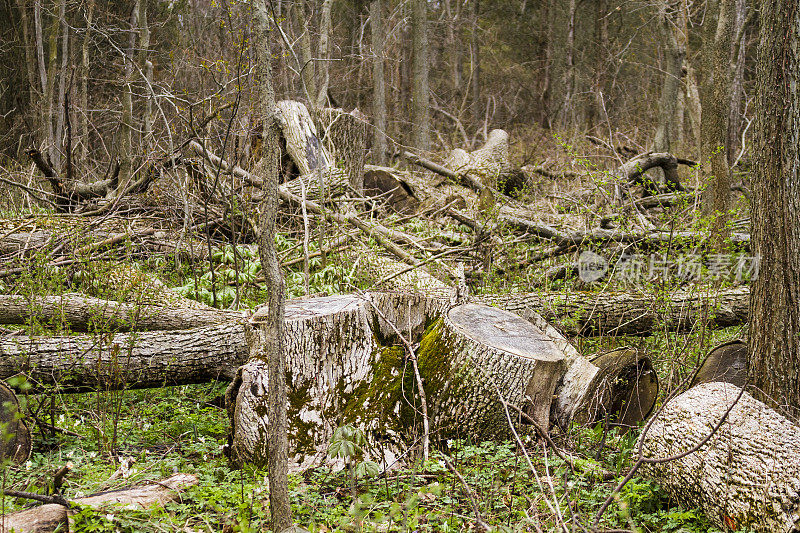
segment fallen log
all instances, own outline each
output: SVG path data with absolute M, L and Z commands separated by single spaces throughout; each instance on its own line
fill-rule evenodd
M 198 479 L 195 475 L 179 473 L 163 480 L 128 489 L 103 492 L 95 495 L 75 499 L 70 501 L 76 508 L 68 508 L 60 504 L 52 503 L 0 516 L 0 533 L 45 533 L 70 530 L 69 517 L 81 507 L 90 507 L 111 514 L 123 509 L 142 510 L 179 500 L 182 492 L 198 483 Z
M 26 324 L 35 321 L 44 325 L 58 325 L 63 324 L 78 332 L 94 331 L 106 333 L 127 331 L 178 330 L 220 324 L 237 318 L 238 313 L 210 308 L 196 309 L 181 307 L 167 307 L 152 305 L 139 305 L 95 298 L 73 293 L 59 296 L 29 297 L 17 295 L 0 295 L 0 324 Z
M 721 328 L 745 324 L 749 315 L 749 287 L 742 286 L 731 289 L 721 290 L 675 292 L 669 296 L 667 304 L 659 303 L 650 295 L 637 295 L 629 293 L 598 293 L 573 291 L 568 294 L 535 293 L 482 297 L 481 302 L 521 314 L 527 310 L 534 310 L 556 326 L 567 335 L 593 336 L 598 335 L 649 335 L 657 331 L 686 332 L 702 325 L 712 328 Z
M 783 416 L 734 385 L 720 382 L 698 384 L 668 403 L 639 441 L 644 459 L 641 472 L 651 477 L 673 497 L 688 508 L 699 509 L 713 522 L 722 528 L 770 533 L 797 531 L 800 524 L 800 428 Z M 712 433 L 727 414 L 718 430 Z M 699 446 L 698 451 L 684 455 Z

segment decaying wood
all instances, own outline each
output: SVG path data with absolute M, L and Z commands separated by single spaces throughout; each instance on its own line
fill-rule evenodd
M 666 182 L 669 188 L 674 191 L 682 191 L 684 189 L 680 182 L 677 169 L 679 164 L 691 166 L 696 166 L 695 162 L 677 158 L 671 154 L 667 153 L 655 153 L 649 152 L 634 157 L 622 165 L 616 170 L 616 174 L 625 182 L 635 182 L 643 185 L 647 189 L 652 189 L 652 183 L 647 183 L 644 177 L 645 172 L 654 167 L 659 167 L 663 170 Z
M 377 203 L 385 205 L 391 211 L 404 214 L 412 214 L 418 209 L 420 202 L 407 182 L 399 177 L 398 173 L 393 168 L 366 165 L 363 177 L 363 194 L 369 198 L 375 198 Z
M 32 439 L 30 429 L 25 421 L 15 394 L 4 382 L 0 380 L 0 465 L 8 461 L 15 464 L 22 464 L 29 458 L 32 448 Z
M 528 309 L 536 311 L 568 335 L 649 335 L 657 331 L 687 332 L 703 324 L 714 329 L 746 324 L 749 311 L 749 287 L 741 286 L 732 289 L 707 291 L 700 290 L 679 292 L 669 295 L 669 306 L 656 305 L 651 297 L 625 293 L 607 293 L 573 292 L 566 294 L 533 293 L 483 297 L 481 301 L 515 312 L 521 313 Z
M 688 508 L 699 509 L 719 527 L 768 533 L 797 531 L 800 524 L 800 427 L 746 392 L 740 396 L 741 389 L 729 383 L 713 382 L 697 385 L 668 403 L 640 440 L 646 461 L 676 456 L 675 460 L 642 465 L 643 473 L 653 478 L 672 496 Z M 703 442 L 735 402 L 726 419 L 710 439 L 696 452 L 680 456 Z
M 484 145 L 473 152 L 467 152 L 461 149 L 453 150 L 443 166 L 453 170 L 460 175 L 471 175 L 476 178 L 478 182 L 494 189 L 504 190 L 512 176 L 512 167 L 509 156 L 509 134 L 502 129 L 495 129 L 490 132 Z
M 154 506 L 162 506 L 169 502 L 178 500 L 182 492 L 198 483 L 198 478 L 190 474 L 175 474 L 169 478 L 134 488 L 104 492 L 91 496 L 70 500 L 76 507 L 71 509 L 59 504 L 48 504 L 0 516 L 0 533 L 49 533 L 58 530 L 65 531 L 69 530 L 68 517 L 81 507 L 90 507 L 111 514 L 122 509 L 149 509 Z
M 104 332 L 123 331 L 181 330 L 224 323 L 236 318 L 237 314 L 212 308 L 196 309 L 181 307 L 167 307 L 151 305 L 139 305 L 94 298 L 78 294 L 66 294 L 59 296 L 33 297 L 29 298 L 18 295 L 0 295 L 0 324 L 26 324 L 34 321 L 45 325 L 54 324 L 66 324 L 74 331 L 84 332 L 91 330 Z
M 748 352 L 747 343 L 739 339 L 735 339 L 717 346 L 710 351 L 697 371 L 689 387 L 703 383 L 720 382 L 727 382 L 739 387 L 744 387 L 747 380 L 747 362 Z

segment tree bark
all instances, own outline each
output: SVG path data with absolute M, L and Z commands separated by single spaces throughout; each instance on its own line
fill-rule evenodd
M 49 325 L 67 324 L 73 331 L 83 332 L 87 331 L 116 332 L 130 331 L 181 330 L 204 326 L 216 325 L 236 319 L 237 313 L 208 308 L 202 310 L 189 308 L 131 304 L 89 297 L 78 294 L 65 294 L 61 296 L 34 297 L 30 298 L 18 295 L 0 295 L 0 324 L 27 324 L 33 322 Z
M 718 527 L 769 533 L 796 531 L 800 509 L 800 427 L 745 392 L 739 397 L 741 389 L 731 384 L 714 382 L 698 385 L 669 402 L 640 439 L 644 457 L 648 459 L 666 458 L 684 453 L 703 443 L 733 404 L 725 420 L 713 436 L 697 451 L 670 461 L 643 465 L 643 472 L 652 477 L 672 496 L 688 508 L 700 509 Z
M 425 152 L 430 150 L 430 123 L 429 86 L 428 82 L 429 66 L 428 33 L 428 13 L 427 0 L 412 0 L 412 33 L 413 63 L 412 68 L 413 72 L 412 107 L 411 119 L 412 123 L 412 143 L 416 148 Z
M 135 510 L 148 509 L 154 506 L 162 506 L 169 502 L 178 501 L 182 492 L 190 487 L 198 484 L 198 478 L 190 474 L 176 474 L 168 478 L 135 488 L 111 491 L 72 500 L 77 505 L 100 509 L 113 513 L 115 508 L 131 509 Z M 52 503 L 0 516 L 0 533 L 22 532 L 38 533 L 70 530 L 69 517 L 74 512 L 63 505 Z
M 373 89 L 372 112 L 374 120 L 373 134 L 372 155 L 375 165 L 385 165 L 387 161 L 387 142 L 386 138 L 387 118 L 385 87 L 384 58 L 384 42 L 381 0 L 375 0 L 370 4 L 371 40 L 373 59 Z
M 665 59 L 663 71 L 664 77 L 659 104 L 658 121 L 654 144 L 654 152 L 669 153 L 676 149 L 675 141 L 678 136 L 677 129 L 683 126 L 677 122 L 677 107 L 681 86 L 683 59 L 687 51 L 679 45 L 680 41 L 676 33 L 680 31 L 669 12 L 673 3 L 669 0 L 665 0 L 659 4 L 659 27 L 663 45 L 663 51 Z
M 0 380 L 0 463 L 5 466 L 7 462 L 19 465 L 25 463 L 30 456 L 32 445 L 31 431 L 24 419 L 24 415 L 21 411 L 18 400 L 15 394 L 4 382 Z M 0 527 L 3 519 L 0 515 Z
M 730 113 L 730 85 L 729 60 L 733 29 L 733 9 L 735 0 L 718 0 L 718 20 L 715 32 L 707 31 L 703 50 L 706 74 L 711 79 L 703 85 L 701 94 L 703 109 L 701 123 L 702 148 L 701 155 L 705 177 L 708 185 L 704 207 L 704 214 L 711 220 L 712 248 L 720 252 L 729 231 L 726 226 L 730 204 L 730 170 L 728 164 L 728 121 Z
M 263 128 L 263 144 L 262 157 L 256 168 L 255 174 L 261 176 L 265 185 L 259 212 L 258 244 L 263 272 L 267 280 L 268 297 L 267 310 L 261 321 L 261 331 L 264 336 L 263 343 L 250 353 L 248 365 L 262 367 L 267 374 L 254 375 L 252 381 L 244 380 L 236 403 L 246 403 L 253 412 L 267 414 L 268 426 L 258 425 L 259 451 L 249 458 L 256 466 L 269 466 L 270 512 L 273 531 L 281 532 L 292 526 L 292 514 L 288 491 L 288 425 L 287 414 L 286 355 L 284 343 L 285 283 L 277 254 L 276 241 L 276 223 L 278 208 L 278 173 L 280 154 L 278 143 L 278 122 L 271 70 L 270 19 L 266 0 L 259 0 L 254 7 L 255 27 L 256 66 L 258 79 L 258 107 Z M 240 419 L 234 427 L 234 439 L 237 428 L 240 432 L 243 426 Z
M 800 183 L 797 178 L 800 168 L 800 54 L 800 10 L 795 3 L 771 0 L 761 5 L 761 39 L 758 59 L 756 117 L 755 175 L 753 181 L 753 254 L 761 260 L 760 271 L 764 273 L 754 282 L 751 304 L 748 372 L 752 383 L 766 396 L 796 413 L 800 410 L 800 275 L 800 255 L 794 252 L 800 247 Z

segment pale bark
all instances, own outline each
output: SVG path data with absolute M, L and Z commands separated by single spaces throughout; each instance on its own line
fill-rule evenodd
M 88 0 L 86 11 L 86 25 L 81 47 L 81 61 L 79 74 L 80 94 L 80 102 L 81 114 L 79 130 L 80 145 L 79 158 L 79 166 L 84 172 L 88 169 L 89 149 L 89 124 L 91 115 L 88 104 L 89 94 L 89 72 L 90 66 L 89 47 L 91 42 L 93 30 L 93 20 L 95 4 L 95 0 Z
M 219 324 L 236 319 L 237 313 L 212 309 L 194 309 L 182 307 L 166 307 L 150 305 L 137 305 L 89 297 L 78 294 L 65 294 L 60 296 L 28 297 L 17 295 L 0 295 L 0 324 L 25 324 L 34 323 L 46 325 L 68 325 L 72 331 L 124 331 L 181 330 Z
M 412 62 L 412 75 L 413 79 L 412 98 L 412 111 L 411 115 L 412 127 L 412 144 L 418 149 L 424 151 L 430 150 L 430 124 L 429 85 L 428 81 L 429 67 L 428 32 L 428 13 L 427 0 L 412 0 L 412 47 L 413 51 Z
M 680 44 L 681 39 L 675 34 L 681 30 L 676 25 L 670 12 L 672 1 L 664 0 L 659 6 L 659 29 L 663 44 L 663 53 L 665 57 L 663 72 L 664 76 L 658 110 L 658 123 L 654 143 L 654 152 L 671 153 L 677 146 L 678 129 L 683 127 L 677 120 L 677 107 L 681 86 L 681 72 L 686 51 Z
M 481 64 L 480 59 L 479 24 L 480 0 L 472 0 L 472 29 L 470 37 L 470 52 L 472 69 L 471 76 L 472 102 L 471 102 L 473 125 L 477 130 L 483 121 L 483 109 L 481 95 Z M 487 133 L 484 129 L 484 135 Z
M 797 413 L 800 409 L 800 290 L 800 255 L 795 252 L 800 246 L 800 183 L 797 178 L 800 168 L 800 12 L 793 3 L 771 0 L 761 5 L 761 40 L 758 60 L 756 118 L 755 174 L 753 178 L 753 254 L 761 260 L 760 270 L 763 274 L 753 283 L 751 306 L 749 375 L 752 383 L 768 397 Z
M 373 89 L 372 112 L 374 120 L 372 154 L 374 162 L 379 165 L 385 165 L 387 160 L 387 141 L 386 137 L 387 117 L 385 86 L 384 57 L 384 42 L 382 12 L 382 0 L 374 0 L 370 5 L 371 37 L 373 69 Z
M 317 85 L 317 90 L 315 104 L 317 110 L 325 107 L 328 100 L 328 88 L 330 76 L 329 47 L 329 42 L 331 30 L 331 18 L 332 0 L 322 0 L 320 20 L 320 32 L 318 45 L 320 64 L 317 70 L 319 81 Z
M 150 509 L 155 506 L 162 506 L 167 503 L 180 500 L 180 494 L 190 487 L 198 484 L 198 478 L 190 474 L 175 474 L 169 478 L 134 488 L 104 492 L 96 495 L 69 500 L 79 506 L 86 506 L 112 514 L 117 510 L 125 509 L 138 510 Z M 0 533 L 46 533 L 69 530 L 69 518 L 75 511 L 69 510 L 63 505 L 52 503 L 0 516 Z
M 648 460 L 677 456 L 701 444 L 718 424 L 733 405 L 725 420 L 713 436 L 697 451 L 670 461 L 642 465 L 643 473 L 652 478 L 672 496 L 688 508 L 698 509 L 719 527 L 770 533 L 797 531 L 800 511 L 800 427 L 745 392 L 739 397 L 741 389 L 731 384 L 713 382 L 698 385 L 669 402 L 640 439 L 644 456 Z

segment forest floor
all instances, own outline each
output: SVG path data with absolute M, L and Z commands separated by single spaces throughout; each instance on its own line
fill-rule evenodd
M 468 438 L 441 443 L 426 462 L 411 460 L 401 468 L 378 476 L 357 464 L 337 473 L 324 468 L 291 475 L 290 486 L 295 521 L 312 531 L 469 531 L 476 522 L 474 500 L 482 520 L 498 531 L 561 531 L 553 517 L 559 515 L 570 531 L 701 532 L 717 531 L 698 511 L 678 507 L 654 482 L 634 476 L 596 525 L 594 515 L 630 467 L 638 430 L 622 435 L 599 424 L 593 427 L 574 427 L 554 440 L 587 467 L 577 471 L 529 437 L 526 450 L 534 469 L 529 466 L 522 451 L 511 442 L 470 442 Z M 232 469 L 222 451 L 229 432 L 229 416 L 219 405 L 225 382 L 154 389 L 67 394 L 55 388 L 42 394 L 21 395 L 22 408 L 47 424 L 35 424 L 34 452 L 24 465 L 2 465 L 2 488 L 47 494 L 54 471 L 69 461 L 73 466 L 62 491 L 69 498 L 134 485 L 143 480 L 160 480 L 178 471 L 197 475 L 200 483 L 183 494 L 180 501 L 152 511 L 97 512 L 85 509 L 75 516 L 76 531 L 264 531 L 269 516 L 268 493 L 264 471 Z M 52 263 L 55 240 L 31 255 L 10 255 L 3 268 L 24 267 L 21 275 L 0 277 L 0 293 L 30 296 L 79 292 L 113 300 L 130 300 L 137 288 L 108 283 L 108 272 L 121 262 L 158 277 L 183 296 L 219 307 L 247 307 L 265 301 L 256 248 L 208 234 L 198 236 L 200 246 L 211 248 L 210 259 L 193 264 L 139 251 L 133 236 L 128 246 L 90 254 L 66 266 Z M 575 260 L 577 253 L 547 255 L 553 244 L 499 227 L 499 243 L 462 258 L 484 266 L 468 280 L 475 295 L 538 291 L 548 294 L 624 290 L 651 299 L 656 312 L 667 314 L 670 294 L 687 287 L 687 280 L 652 276 L 631 283 L 613 279 L 591 284 L 572 277 L 548 277 L 548 273 Z M 561 153 L 547 168 L 580 173 L 580 177 L 541 179 L 521 196 L 544 223 L 586 230 L 597 227 L 616 207 L 598 199 L 607 192 L 608 173 L 574 155 L 574 149 L 552 140 L 543 148 Z M 376 239 L 364 237 L 348 251 L 330 253 L 325 261 L 313 254 L 319 250 L 315 238 L 305 241 L 309 269 L 307 278 L 302 265 L 304 239 L 297 212 L 282 220 L 278 243 L 290 297 L 344 293 L 372 288 L 354 257 L 366 250 L 383 253 Z M 649 336 L 626 337 L 613 335 L 571 338 L 582 355 L 596 354 L 621 346 L 634 346 L 652 358 L 664 397 L 692 373 L 709 349 L 717 343 L 744 336 L 744 326 L 713 330 L 700 326 L 680 335 L 657 325 Z M 4 233 L 57 228 L 72 250 L 96 241 L 91 228 L 64 229 L 65 218 L 24 206 L 18 193 L 11 194 L 2 225 Z M 463 239 L 470 229 L 451 221 L 382 214 L 381 223 L 427 243 Z M 696 196 L 690 191 L 670 209 L 658 208 L 645 213 L 649 225 L 662 230 L 692 229 L 700 232 L 704 226 Z M 7 328 L 6 334 L 70 333 L 63 324 L 42 324 L 32 318 L 26 325 Z M 0 496 L 0 514 L 30 506 L 29 501 Z M 518 165 L 543 158 L 534 150 L 526 154 L 521 143 L 514 158 Z M 618 259 L 620 252 L 602 243 L 589 246 L 594 252 Z M 616 227 L 637 229 L 635 216 L 629 214 L 615 218 Z M 607 481 L 589 474 L 594 466 L 614 472 L 618 477 Z M 676 253 L 671 240 L 661 250 L 648 250 L 643 258 Z M 747 213 L 744 200 L 738 201 L 732 220 Z M 718 289 L 743 281 L 714 281 Z M 429 258 L 440 252 L 432 248 L 420 251 Z M 463 477 L 461 481 L 447 465 L 449 461 Z M 540 262 L 528 261 L 539 254 L 546 254 Z M 51 431 L 51 425 L 72 433 Z M 685 255 L 704 254 L 696 248 Z

